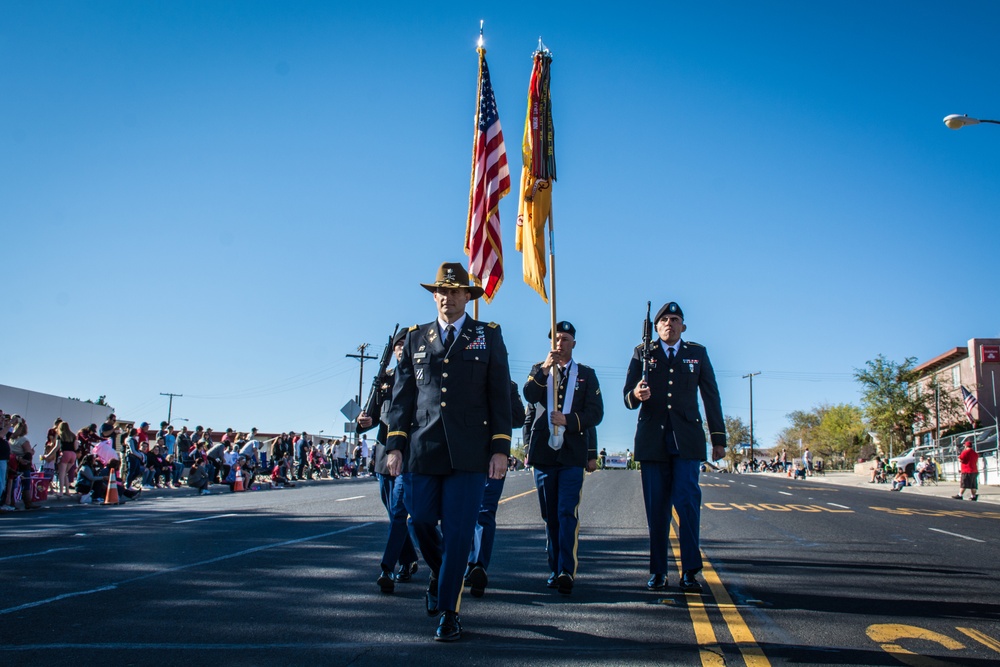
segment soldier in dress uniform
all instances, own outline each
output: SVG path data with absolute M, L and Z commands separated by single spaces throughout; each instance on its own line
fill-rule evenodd
M 681 340 L 681 335 L 686 329 L 683 312 L 676 302 L 668 302 L 657 312 L 654 322 L 658 338 L 650 343 L 649 350 L 638 345 L 631 359 L 623 392 L 626 408 L 640 410 L 635 438 L 635 459 L 641 463 L 641 479 L 650 540 L 650 578 L 647 583 L 648 590 L 661 590 L 667 587 L 668 533 L 672 507 L 678 513 L 682 576 L 679 588 L 685 592 L 700 593 L 703 587 L 695 576 L 703 568 L 699 545 L 701 494 L 699 483 L 700 464 L 706 460 L 706 441 L 698 406 L 699 391 L 710 431 L 713 461 L 725 456 L 726 436 L 720 397 L 713 369 L 705 348 L 697 343 Z M 648 381 L 643 379 L 643 357 L 648 359 Z
M 498 479 L 487 478 L 487 481 L 470 552 L 468 565 L 465 575 L 465 585 L 470 587 L 471 596 L 479 598 L 484 595 L 489 582 L 488 572 L 496 531 L 496 516 L 500 499 L 504 488 L 505 476 Z M 520 391 L 516 383 L 511 381 L 512 428 L 521 428 L 525 421 L 525 409 L 520 397 Z
M 390 523 L 386 546 L 380 564 L 380 573 L 376 582 L 382 593 L 393 593 L 396 582 L 408 582 L 417 569 L 417 555 L 407 527 L 408 512 L 404 503 L 402 482 L 400 476 L 389 475 L 386 464 L 385 442 L 388 431 L 387 422 L 391 402 L 392 386 L 395 369 L 387 369 L 384 383 L 379 387 L 373 414 L 361 413 L 357 420 L 357 430 L 360 434 L 378 424 L 374 458 L 374 470 L 380 486 L 380 495 L 389 517 Z M 396 332 L 392 340 L 393 354 L 399 363 L 406 334 L 406 329 Z M 398 561 L 398 571 L 394 570 Z
M 396 371 L 386 445 L 388 474 L 401 474 L 405 456 L 404 493 L 410 505 L 412 532 L 431 572 L 426 598 L 428 615 L 440 615 L 435 640 L 453 641 L 462 637 L 459 613 L 464 574 L 487 479 L 505 476 L 511 441 L 510 381 L 506 347 L 498 324 L 475 321 L 464 312 L 469 301 L 482 295 L 484 289 L 469 283 L 468 272 L 458 263 L 441 264 L 434 283 L 421 285 L 433 294 L 438 316 L 432 323 L 410 327 Z
M 550 571 L 547 586 L 557 588 L 561 594 L 571 595 L 576 575 L 579 526 L 578 508 L 580 503 L 585 470 L 593 472 L 597 464 L 596 426 L 603 420 L 604 408 L 600 387 L 594 370 L 573 360 L 572 352 L 576 344 L 576 329 L 571 323 L 564 321 L 556 324 L 555 349 L 550 350 L 545 360 L 533 366 L 523 389 L 524 398 L 534 405 L 533 420 L 528 438 L 528 459 L 534 468 L 535 481 L 546 527 L 548 560 Z M 551 373 L 554 366 L 559 369 L 559 385 L 555 394 L 550 390 L 555 378 Z M 558 427 L 558 435 L 553 436 L 553 425 Z

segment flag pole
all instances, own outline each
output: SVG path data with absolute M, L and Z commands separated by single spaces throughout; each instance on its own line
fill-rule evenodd
M 552 350 L 556 350 L 556 326 L 557 322 L 556 307 L 556 272 L 554 242 L 554 228 L 552 207 L 550 203 L 548 224 L 549 230 L 549 266 L 550 326 Z M 554 364 L 551 370 L 553 377 L 553 382 L 550 390 L 552 394 L 549 405 L 557 406 L 558 390 L 560 383 L 560 370 L 557 364 Z M 552 423 L 551 428 L 553 435 L 558 435 L 560 428 Z
M 476 150 L 476 140 L 478 137 L 478 129 L 480 117 L 480 105 L 479 103 L 482 91 L 482 62 L 485 54 L 483 30 L 485 20 L 481 19 L 479 35 L 477 42 L 477 52 L 479 61 L 476 92 L 476 110 L 474 120 L 474 139 L 473 144 L 472 167 L 470 178 L 470 198 L 475 186 L 475 170 L 477 157 Z M 473 310 L 473 319 L 479 320 L 479 299 L 474 299 Z M 470 210 L 472 205 L 470 199 Z

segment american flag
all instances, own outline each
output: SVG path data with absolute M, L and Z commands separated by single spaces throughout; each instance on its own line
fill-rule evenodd
M 503 280 L 503 261 L 498 203 L 510 190 L 510 178 L 505 147 L 484 49 L 479 49 L 480 70 L 477 123 L 474 139 L 470 196 L 465 245 L 465 251 L 470 256 L 469 273 L 476 283 L 484 288 L 484 299 L 488 303 L 492 300 Z
M 978 404 L 976 397 L 963 386 L 961 388 L 965 412 L 970 423 L 974 425 L 974 421 L 972 415 L 972 409 L 976 407 Z

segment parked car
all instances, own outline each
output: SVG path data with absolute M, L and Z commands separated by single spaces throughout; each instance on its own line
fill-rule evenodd
M 890 458 L 888 462 L 890 467 L 894 467 L 898 470 L 905 470 L 907 474 L 912 475 L 915 469 L 916 461 L 921 455 L 916 447 L 908 450 L 902 454 L 896 457 Z M 918 448 L 925 450 L 928 448 Z

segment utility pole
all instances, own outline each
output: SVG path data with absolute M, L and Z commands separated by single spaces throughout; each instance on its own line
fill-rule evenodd
M 172 401 L 174 397 L 182 397 L 183 395 L 171 393 L 162 393 L 161 391 L 160 395 L 167 396 L 169 397 L 168 412 L 168 417 L 167 422 L 169 426 L 172 416 Z
M 753 469 L 753 465 L 755 461 L 754 456 L 754 430 L 753 407 L 753 377 L 762 373 L 759 371 L 742 376 L 743 380 L 749 378 L 750 382 L 750 451 L 751 469 Z
M 378 357 L 366 355 L 365 352 L 370 345 L 369 343 L 364 343 L 357 347 L 359 354 L 348 354 L 344 356 L 357 359 L 360 361 L 359 381 L 359 387 L 357 397 L 357 402 L 362 410 L 366 407 L 362 402 L 364 373 L 364 362 L 367 358 L 373 360 L 378 359 Z

